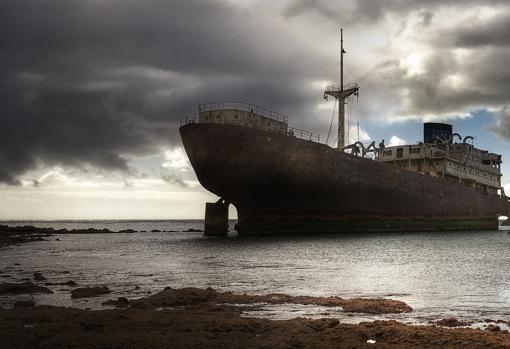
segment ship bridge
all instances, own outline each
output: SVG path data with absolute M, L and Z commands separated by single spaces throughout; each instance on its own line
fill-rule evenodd
M 396 167 L 429 175 L 435 177 L 442 177 L 448 180 L 473 187 L 487 194 L 502 196 L 504 192 L 501 183 L 501 155 L 478 149 L 468 142 L 474 138 L 470 136 L 462 138 L 459 134 L 451 132 L 451 125 L 446 124 L 426 123 L 424 127 L 424 141 L 417 144 L 387 147 L 379 150 L 377 158 L 378 161 L 390 164 Z

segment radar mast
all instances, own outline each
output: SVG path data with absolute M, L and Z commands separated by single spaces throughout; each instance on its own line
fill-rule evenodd
M 327 99 L 329 95 L 337 99 L 338 99 L 338 143 L 337 147 L 339 150 L 343 150 L 345 143 L 345 108 L 346 100 L 349 96 L 354 95 L 359 96 L 359 87 L 357 83 L 344 84 L 343 61 L 343 57 L 346 52 L 343 47 L 343 30 L 341 27 L 340 32 L 341 36 L 340 65 L 340 85 L 336 85 L 328 86 L 324 94 L 324 98 Z

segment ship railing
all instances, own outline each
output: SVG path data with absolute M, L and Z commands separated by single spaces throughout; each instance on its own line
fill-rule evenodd
M 287 136 L 290 136 L 319 143 L 320 143 L 320 134 L 314 134 L 311 132 L 302 129 L 289 127 L 287 129 Z M 200 119 L 199 114 L 184 115 L 180 120 L 180 126 L 181 126 L 193 123 L 200 123 Z M 234 122 L 230 124 L 235 124 Z
M 186 125 L 192 123 L 199 123 L 199 114 L 196 114 L 192 115 L 186 115 L 180 118 L 180 126 Z
M 287 133 L 288 136 L 291 136 L 305 140 L 313 141 L 319 143 L 320 143 L 320 135 L 318 134 L 314 134 L 311 132 L 304 130 L 296 128 L 288 128 Z
M 342 90 L 341 87 L 341 85 L 331 85 L 326 87 L 326 92 L 337 92 Z M 360 86 L 356 83 L 348 83 L 343 85 L 343 91 L 357 88 Z
M 244 102 L 236 101 L 220 101 L 218 102 L 206 103 L 199 105 L 199 111 L 203 112 L 219 110 L 234 110 L 250 112 L 267 118 L 286 123 L 288 123 L 288 116 L 270 110 L 256 105 Z

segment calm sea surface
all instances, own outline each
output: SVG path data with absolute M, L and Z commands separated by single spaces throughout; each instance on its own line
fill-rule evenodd
M 203 229 L 203 221 L 59 221 L 25 222 L 0 222 L 0 224 L 19 225 L 25 224 L 58 228 L 107 228 L 111 230 L 131 229 L 138 230 L 175 230 L 179 232 L 76 235 L 56 235 L 45 241 L 0 248 L 0 281 L 18 281 L 30 277 L 37 271 L 46 276 L 49 282 L 62 282 L 73 280 L 82 285 L 108 285 L 113 294 L 97 299 L 70 300 L 70 288 L 59 286 L 49 286 L 56 294 L 33 296 L 38 303 L 80 307 L 101 308 L 101 301 L 119 296 L 140 297 L 168 286 L 177 287 L 193 286 L 260 294 L 278 292 L 294 295 L 335 295 L 343 297 L 385 297 L 405 301 L 415 309 L 411 314 L 388 316 L 362 316 L 342 313 L 338 309 L 310 306 L 266 306 L 255 314 L 274 318 L 335 316 L 350 322 L 387 318 L 421 323 L 448 316 L 471 320 L 488 318 L 510 320 L 510 237 L 505 231 L 424 233 L 381 233 L 338 235 L 241 237 L 233 233 L 225 237 L 205 237 L 200 233 L 181 232 L 189 228 Z M 30 296 L 4 297 L 0 298 L 0 307 L 10 307 L 15 300 L 26 299 Z

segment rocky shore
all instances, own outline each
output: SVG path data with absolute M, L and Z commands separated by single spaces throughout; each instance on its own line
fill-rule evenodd
M 357 298 L 349 299 L 338 297 L 294 296 L 280 293 L 260 294 L 237 293 L 206 288 L 176 288 L 168 287 L 155 291 L 151 283 L 141 287 L 134 284 L 128 286 L 139 290 L 124 297 L 126 291 L 113 284 L 96 284 L 83 273 L 65 270 L 54 271 L 22 266 L 23 261 L 14 259 L 0 274 L 0 296 L 7 301 L 3 303 L 6 309 L 0 309 L 0 348 L 225 348 L 468 348 L 510 348 L 509 320 L 475 320 L 429 317 L 418 325 L 393 321 L 375 321 L 352 324 L 340 322 L 338 314 L 345 314 L 344 319 L 354 314 L 362 319 L 388 319 L 397 317 L 393 314 L 414 314 L 412 308 L 402 301 L 382 298 Z M 58 234 L 98 234 L 115 232 L 101 229 L 61 230 L 41 228 L 0 226 L 0 244 L 5 245 L 42 240 Z M 295 318 L 288 320 L 272 320 L 260 317 L 260 310 L 268 309 L 270 304 L 303 309 L 307 306 L 330 307 L 332 311 L 321 312 L 322 319 Z M 69 303 L 49 303 L 71 305 L 72 307 L 47 306 L 41 303 L 57 297 L 69 298 Z M 132 229 L 120 233 L 133 233 Z
M 13 227 L 4 225 L 0 225 L 0 247 L 4 246 L 15 245 L 35 241 L 43 241 L 54 233 L 54 229 L 50 228 L 37 228 L 30 226 L 19 226 Z
M 262 303 L 279 304 L 287 303 L 300 304 L 314 304 L 326 306 L 341 306 L 345 311 L 375 314 L 410 312 L 411 308 L 403 302 L 385 299 L 345 299 L 337 297 L 322 297 L 292 296 L 281 294 L 253 295 L 219 292 L 213 289 L 187 288 L 176 289 L 168 287 L 162 291 L 150 296 L 130 300 L 124 297 L 104 302 L 104 306 L 115 306 L 117 309 L 88 310 L 40 305 L 34 306 L 33 302 L 21 302 L 12 309 L 0 311 L 0 348 L 151 348 L 370 348 L 510 348 L 510 334 L 495 325 L 489 325 L 486 330 L 467 328 L 451 328 L 468 325 L 452 318 L 442 320 L 427 326 L 417 326 L 391 321 L 363 322 L 359 324 L 344 324 L 333 318 L 315 319 L 296 318 L 289 320 L 272 320 L 248 317 L 245 311 L 246 305 Z M 72 298 L 77 292 L 82 297 L 92 297 L 110 292 L 106 286 L 77 288 L 71 293 Z M 0 288 L 4 292 L 23 292 L 22 288 L 9 286 Z M 25 284 L 25 292 L 46 292 Z
M 14 226 L 0 225 L 0 247 L 14 245 L 35 241 L 45 241 L 49 237 L 60 234 L 105 234 L 116 233 L 129 234 L 137 232 L 142 232 L 146 233 L 148 231 L 136 231 L 132 229 L 126 229 L 118 231 L 112 231 L 108 229 L 97 229 L 93 228 L 83 229 L 64 229 L 44 228 L 26 225 L 27 226 Z M 177 232 L 173 230 L 154 230 L 149 231 L 153 233 L 166 232 Z M 202 232 L 202 230 L 190 228 L 181 232 Z
M 370 348 L 510 348 L 510 335 L 506 333 L 463 328 L 451 329 L 433 326 L 413 326 L 391 321 L 364 322 L 357 325 L 340 323 L 334 319 L 311 320 L 302 318 L 281 321 L 244 317 L 240 307 L 203 303 L 162 309 L 134 307 L 96 311 L 60 307 L 38 306 L 34 308 L 20 307 L 10 310 L 0 310 L 0 348 L 123 348 L 127 349 L 150 348 Z

